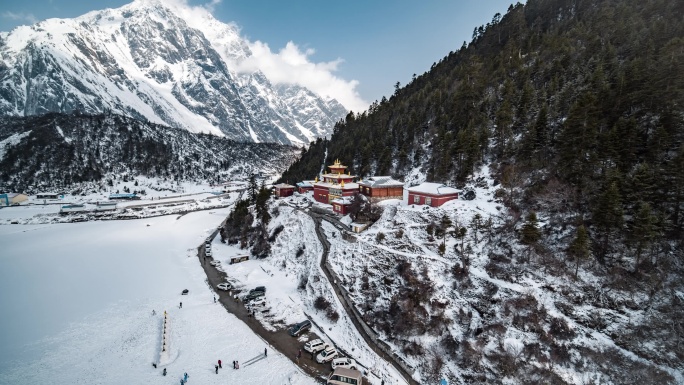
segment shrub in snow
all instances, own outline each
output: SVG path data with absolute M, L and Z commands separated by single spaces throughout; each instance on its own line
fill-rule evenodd
M 314 302 L 314 308 L 318 310 L 326 310 L 330 307 L 331 303 L 328 300 L 321 296 L 318 296 Z

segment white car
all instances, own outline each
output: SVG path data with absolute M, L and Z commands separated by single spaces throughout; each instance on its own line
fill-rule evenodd
M 332 360 L 331 365 L 333 370 L 337 368 L 343 368 L 355 370 L 357 368 L 357 364 L 355 360 L 347 357 L 344 357 L 340 358 L 336 358 Z
M 217 288 L 221 290 L 228 290 L 232 289 L 232 285 L 231 284 L 227 282 L 224 282 L 217 285 Z
M 248 304 L 251 309 L 253 307 L 264 306 L 266 302 L 264 297 L 258 297 L 249 301 Z
M 205 250 L 205 256 L 208 257 L 212 257 L 212 255 L 211 248 L 210 250 L 209 248 Z
M 329 344 L 320 339 L 316 339 L 306 343 L 304 346 L 304 350 L 310 353 L 317 353 L 322 350 L 323 350 L 329 346 L 331 346 Z
M 218 260 L 214 260 L 210 262 L 210 265 L 217 267 L 221 265 L 221 262 Z
M 334 347 L 330 346 L 328 346 L 323 350 L 316 356 L 316 360 L 318 363 L 322 363 L 329 362 L 338 356 L 338 352 L 337 351 Z

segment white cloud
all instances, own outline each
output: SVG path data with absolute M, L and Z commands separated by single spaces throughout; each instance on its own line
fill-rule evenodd
M 210 2 L 203 5 L 202 7 L 209 11 L 213 13 L 214 10 L 216 5 L 220 4 L 222 0 L 211 0 Z
M 347 81 L 335 75 L 339 65 L 344 60 L 338 59 L 328 62 L 312 62 L 310 56 L 316 52 L 312 49 L 301 50 L 294 42 L 288 42 L 286 46 L 277 52 L 272 52 L 268 44 L 260 41 L 248 42 L 249 47 L 253 55 L 237 63 L 233 63 L 237 71 L 243 73 L 249 73 L 259 70 L 274 84 L 294 84 L 302 86 L 324 97 L 334 98 L 349 110 L 360 112 L 368 109 L 369 103 L 363 100 L 356 90 L 359 82 L 355 80 Z M 211 0 L 203 5 L 193 6 L 189 5 L 187 0 L 163 0 L 166 5 L 174 5 L 184 14 L 184 18 L 200 30 L 204 29 L 202 24 L 206 25 L 210 19 L 215 20 L 210 14 L 222 0 Z M 232 23 L 228 23 L 238 31 L 239 27 Z
M 1 15 L 4 19 L 5 18 L 13 20 L 25 21 L 31 24 L 34 24 L 38 21 L 34 15 L 30 13 L 26 13 L 22 12 L 16 13 L 10 11 L 6 11 L 1 14 Z
M 310 56 L 316 52 L 311 48 L 303 50 L 290 40 L 279 52 L 273 52 L 267 44 L 260 41 L 249 43 L 253 55 L 236 64 L 238 72 L 252 72 L 260 69 L 273 84 L 295 84 L 305 87 L 322 96 L 336 99 L 348 109 L 360 112 L 367 109 L 368 103 L 362 99 L 356 90 L 359 81 L 353 80 L 348 81 L 335 76 L 338 66 L 343 60 L 339 58 L 333 61 L 316 63 L 310 60 Z

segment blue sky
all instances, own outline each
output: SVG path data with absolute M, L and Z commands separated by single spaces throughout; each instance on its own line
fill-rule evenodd
M 215 18 L 227 23 L 232 22 L 240 27 L 242 35 L 252 42 L 265 43 L 273 53 L 280 52 L 290 41 L 310 63 L 336 63 L 328 67 L 334 76 L 346 81 L 363 104 L 393 94 L 395 82 L 408 83 L 414 73 L 418 75 L 427 71 L 432 64 L 471 40 L 473 29 L 490 21 L 495 13 L 505 14 L 512 0 L 430 0 L 426 1 L 392 0 L 348 0 L 342 1 L 308 0 L 289 1 L 275 0 L 187 0 L 189 5 L 209 7 Z M 28 24 L 48 18 L 72 18 L 93 10 L 119 7 L 132 1 L 126 0 L 100 0 L 93 2 L 78 0 L 34 0 L 30 1 L 4 0 L 0 12 L 0 31 L 8 31 L 19 25 Z

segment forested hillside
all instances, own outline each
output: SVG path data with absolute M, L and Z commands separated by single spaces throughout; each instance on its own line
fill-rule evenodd
M 684 242 L 684 2 L 676 0 L 528 0 L 473 31 L 473 41 L 448 55 L 405 86 L 397 84 L 393 95 L 338 123 L 330 140 L 317 140 L 283 175 L 284 182 L 311 179 L 320 172 L 322 164 L 338 158 L 357 176 L 391 175 L 412 185 L 424 181 L 491 188 L 497 211 L 484 243 L 481 219 L 469 218 L 465 211 L 429 210 L 413 216 L 410 205 L 387 214 L 363 236 L 367 244 L 382 244 L 382 248 L 366 254 L 354 273 L 348 273 L 350 289 L 360 291 L 357 305 L 373 329 L 401 348 L 401 352 L 437 381 L 451 364 L 455 383 L 654 384 L 681 383 L 684 335 L 683 312 Z M 459 224 L 451 235 L 461 243 L 460 247 L 439 249 L 437 230 L 446 231 L 451 225 L 440 225 L 448 215 Z M 421 238 L 454 265 L 448 273 L 439 264 L 421 261 Z M 444 298 L 460 307 L 455 318 L 434 305 Z M 510 335 L 524 335 L 524 350 L 505 347 Z M 416 256 L 403 258 L 387 252 L 387 244 L 402 252 L 418 249 Z M 393 236 L 371 238 L 378 227 L 397 231 Z M 508 291 L 517 284 L 527 289 L 530 298 Z M 384 280 L 379 285 L 367 285 L 374 278 Z M 452 286 L 439 286 L 445 280 L 452 280 Z M 483 206 L 472 208 L 481 216 Z M 483 169 L 488 175 L 473 177 Z
M 30 192 L 37 188 L 64 187 L 83 182 L 98 182 L 108 177 L 122 175 L 155 177 L 168 180 L 216 183 L 231 178 L 247 179 L 252 174 L 278 174 L 291 162 L 296 152 L 294 147 L 272 144 L 239 143 L 228 139 L 206 134 L 194 134 L 187 131 L 141 121 L 115 114 L 87 115 L 50 114 L 28 117 L 5 117 L 0 120 L 0 191 Z
M 330 140 L 319 140 L 311 145 L 281 179 L 292 181 L 312 178 L 319 171 L 325 154 L 351 166 L 352 173 L 362 176 L 390 174 L 413 183 L 426 174 L 427 180 L 463 184 L 478 164 L 491 162 L 509 206 L 566 212 L 565 224 L 590 226 L 595 255 L 601 259 L 615 249 L 609 239 L 614 235 L 640 249 L 656 240 L 677 239 L 682 235 L 684 187 L 684 21 L 684 2 L 673 0 L 602 0 L 598 1 L 558 0 L 553 1 L 529 0 L 526 5 L 512 5 L 504 16 L 497 14 L 489 24 L 474 29 L 472 42 L 451 53 L 402 88 L 398 83 L 394 96 L 374 103 L 364 113 L 352 114 L 337 124 Z M 648 230 L 637 226 L 647 220 Z

